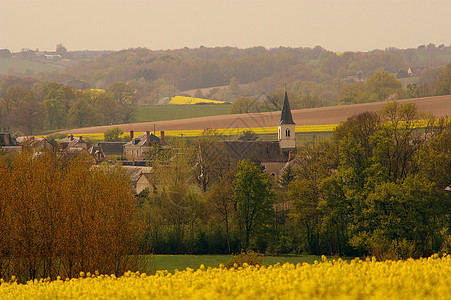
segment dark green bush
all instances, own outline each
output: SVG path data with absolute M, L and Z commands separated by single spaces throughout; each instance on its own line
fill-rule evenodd
M 238 267 L 242 267 L 244 263 L 248 264 L 249 265 L 261 265 L 263 260 L 263 254 L 250 250 L 249 249 L 247 253 L 243 252 L 241 254 L 237 255 L 226 263 L 226 268 Z

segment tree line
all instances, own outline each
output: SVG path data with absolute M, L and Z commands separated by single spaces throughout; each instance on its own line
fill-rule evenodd
M 136 102 L 135 90 L 126 84 L 118 82 L 113 83 L 105 90 L 76 90 L 66 85 L 38 81 L 28 78 L 20 79 L 6 78 L 1 82 L 0 95 L 0 129 L 12 132 L 16 131 L 30 135 L 38 132 L 69 128 L 73 128 L 133 122 Z
M 263 92 L 271 94 L 283 88 L 284 84 L 296 86 L 297 96 L 300 98 L 308 96 L 315 97 L 327 105 L 337 102 L 342 87 L 345 83 L 366 81 L 370 76 L 379 71 L 385 71 L 399 78 L 408 77 L 407 70 L 412 66 L 431 67 L 424 70 L 423 74 L 414 74 L 421 77 L 419 82 L 429 85 L 432 78 L 442 71 L 444 66 L 449 62 L 450 47 L 427 46 L 416 49 L 401 49 L 391 48 L 366 52 L 354 52 L 336 53 L 317 46 L 313 48 L 290 48 L 282 47 L 271 49 L 256 47 L 245 49 L 226 47 L 153 51 L 143 48 L 126 50 L 108 55 L 99 56 L 94 61 L 74 63 L 62 76 L 70 76 L 88 82 L 92 87 L 105 88 L 115 81 L 125 82 L 137 90 L 137 96 L 140 103 L 155 103 L 165 97 L 171 97 L 183 91 L 198 89 L 197 96 L 228 101 L 241 97 L 258 96 Z M 230 85 L 234 83 L 240 83 L 240 89 L 213 88 L 203 94 L 199 89 Z
M 378 112 L 357 114 L 338 126 L 330 140 L 323 140 L 298 147 L 296 158 L 285 167 L 279 179 L 263 173 L 264 168 L 256 161 L 242 161 L 237 165 L 228 159 L 219 136 L 210 133 L 198 138 L 189 149 L 186 157 L 173 160 L 168 164 L 153 170 L 162 177 L 151 190 L 144 191 L 139 197 L 146 221 L 143 245 L 152 247 L 156 253 L 236 253 L 246 248 L 269 253 L 293 253 L 326 254 L 350 256 L 373 255 L 379 258 L 401 258 L 425 256 L 441 251 L 450 252 L 451 196 L 449 189 L 451 182 L 451 128 L 449 120 L 431 118 L 420 113 L 413 104 L 402 105 L 392 102 Z M 249 173 L 242 171 L 247 168 L 254 170 Z
M 131 85 L 123 82 L 114 82 L 105 90 L 92 89 L 84 90 L 76 90 L 66 85 L 42 81 L 30 78 L 1 77 L 0 82 L 0 130 L 13 131 L 19 131 L 25 134 L 31 134 L 44 131 L 102 125 L 110 125 L 122 123 L 130 123 L 135 120 L 134 115 L 140 92 Z M 350 83 L 341 80 L 335 80 L 331 83 L 306 81 L 293 81 L 286 86 L 290 101 L 293 109 L 318 107 L 335 104 L 350 104 L 372 102 L 439 95 L 446 95 L 451 93 L 451 63 L 444 68 L 435 71 L 430 70 L 423 74 L 434 77 L 418 84 L 408 84 L 405 90 L 400 81 L 394 75 L 384 71 L 379 71 L 373 74 L 365 81 Z M 233 77 L 228 86 L 218 91 L 221 95 L 220 99 L 229 101 L 235 99 L 231 108 L 231 113 L 249 113 L 280 110 L 283 102 L 284 91 L 279 89 L 269 94 L 262 93 L 258 96 L 240 97 L 243 92 L 237 79 Z M 178 90 L 169 88 L 174 96 Z M 159 90 L 159 95 L 166 95 L 163 90 Z M 335 102 L 328 102 L 331 98 Z M 428 73 L 434 72 L 433 76 Z

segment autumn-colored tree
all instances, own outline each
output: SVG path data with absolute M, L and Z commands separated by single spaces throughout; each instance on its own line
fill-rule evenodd
M 80 271 L 93 272 L 98 271 L 105 274 L 120 274 L 129 269 L 137 269 L 130 255 L 136 251 L 136 239 L 140 227 L 135 218 L 136 201 L 129 186 L 129 179 L 118 168 L 104 169 L 93 169 L 86 159 L 79 157 L 66 163 L 57 153 L 48 152 L 36 157 L 26 149 L 21 153 L 16 155 L 7 160 L 0 155 L 0 181 L 2 188 L 2 196 L 0 202 L 1 249 L 0 254 L 0 277 L 7 279 L 12 275 L 18 276 L 21 281 L 38 278 L 54 278 L 58 275 L 65 277 L 73 277 L 78 275 Z

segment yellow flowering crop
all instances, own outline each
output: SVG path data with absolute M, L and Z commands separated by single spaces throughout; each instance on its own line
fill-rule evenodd
M 5 299 L 173 299 L 449 299 L 451 294 L 451 257 L 447 256 L 440 258 L 435 254 L 433 257 L 416 260 L 377 262 L 371 259 L 364 261 L 357 259 L 348 262 L 341 260 L 327 260 L 324 256 L 322 262 L 308 263 L 294 265 L 289 263 L 267 267 L 261 266 L 245 266 L 237 269 L 213 268 L 201 266 L 198 270 L 188 269 L 173 274 L 166 271 L 157 271 L 155 275 L 150 275 L 128 272 L 120 277 L 101 275 L 81 274 L 79 279 L 29 281 L 25 286 L 14 282 L 2 282 L 0 286 L 0 298 Z
M 176 96 L 172 98 L 171 99 L 168 104 L 179 105 L 193 104 L 206 103 L 210 103 L 221 104 L 228 103 L 224 101 L 212 100 L 205 99 L 199 98 L 190 97 L 180 96 Z

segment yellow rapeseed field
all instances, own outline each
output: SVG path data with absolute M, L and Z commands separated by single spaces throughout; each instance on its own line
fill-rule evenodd
M 236 299 L 410 299 L 451 299 L 451 256 L 439 257 L 435 255 L 429 258 L 415 260 L 378 262 L 374 259 L 364 261 L 357 259 L 348 262 L 341 260 L 328 260 L 323 256 L 323 261 L 312 264 L 289 264 L 269 266 L 246 266 L 238 268 L 226 269 L 222 266 L 218 268 L 205 268 L 202 264 L 198 270 L 188 269 L 173 274 L 166 271 L 157 271 L 155 275 L 150 275 L 128 272 L 120 277 L 102 275 L 80 274 L 80 278 L 50 281 L 49 280 L 31 281 L 24 285 L 13 282 L 2 282 L 0 286 L 0 299 Z
M 204 103 L 213 104 L 211 103 L 218 104 L 223 104 L 228 102 L 216 100 L 211 100 L 199 98 L 192 97 L 178 96 L 174 96 L 176 97 L 172 97 L 168 104 L 178 105 L 195 104 Z

